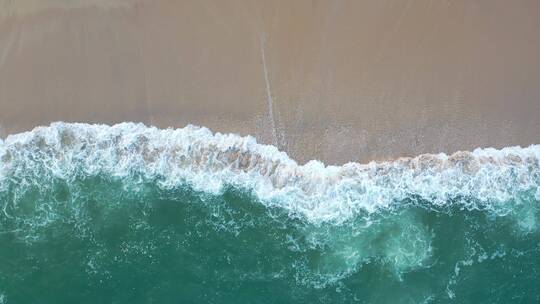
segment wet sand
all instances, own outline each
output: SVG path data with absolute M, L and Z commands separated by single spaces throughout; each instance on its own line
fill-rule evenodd
M 112 0 L 108 1 L 26 0 L 0 0 L 0 132 L 2 136 L 59 120 L 66 121 L 114 123 L 125 121 L 138 121 L 161 127 L 181 127 L 189 123 L 206 126 L 215 131 L 254 135 L 261 142 L 275 144 L 301 162 L 315 158 L 334 164 L 350 161 L 365 161 L 415 155 L 428 152 L 448 152 L 493 146 L 527 145 L 540 142 L 540 1 L 306 1 L 218 1 Z

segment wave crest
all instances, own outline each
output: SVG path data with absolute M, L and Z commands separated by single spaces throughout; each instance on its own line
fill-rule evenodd
M 10 136 L 0 143 L 0 186 L 15 176 L 21 179 L 42 179 L 44 173 L 67 180 L 83 175 L 105 174 L 121 178 L 138 175 L 154 180 L 162 187 L 168 188 L 187 183 L 197 190 L 218 195 L 227 185 L 251 190 L 263 203 L 287 209 L 293 214 L 299 214 L 314 222 L 345 221 L 361 212 L 369 213 L 398 206 L 406 201 L 428 201 L 430 207 L 438 208 L 458 204 L 463 208 L 489 210 L 502 214 L 509 212 L 515 203 L 520 203 L 521 197 L 531 195 L 540 201 L 540 145 L 533 145 L 526 148 L 510 147 L 499 150 L 490 148 L 451 154 L 425 154 L 412 158 L 402 158 L 389 162 L 351 163 L 340 166 L 328 166 L 316 160 L 300 165 L 273 146 L 258 144 L 252 136 L 243 137 L 232 134 L 213 133 L 208 129 L 190 125 L 181 129 L 161 129 L 133 123 L 123 123 L 112 126 L 56 122 L 47 127 L 38 127 L 31 131 Z

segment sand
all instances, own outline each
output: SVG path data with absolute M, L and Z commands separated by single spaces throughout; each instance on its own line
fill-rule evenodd
M 160 127 L 181 127 L 189 123 L 206 126 L 215 131 L 254 135 L 260 142 L 275 144 L 300 162 L 318 158 L 330 164 L 409 156 L 430 152 L 451 152 L 482 147 L 527 146 L 540 140 L 540 1 L 476 1 L 239 1 L 112 0 L 108 1 L 28 0 L 0 0 L 0 135 L 18 132 L 59 120 L 110 124 L 125 121 L 137 121 Z

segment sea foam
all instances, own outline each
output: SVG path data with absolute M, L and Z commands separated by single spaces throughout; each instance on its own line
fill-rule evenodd
M 10 179 L 17 178 L 19 183 L 47 176 L 68 180 L 83 176 L 105 174 L 117 178 L 136 176 L 154 180 L 163 188 L 171 188 L 187 184 L 195 190 L 218 195 L 228 186 L 250 190 L 263 204 L 284 208 L 294 215 L 302 216 L 313 222 L 343 222 L 360 213 L 371 213 L 394 208 L 405 203 L 429 202 L 428 208 L 446 208 L 450 204 L 465 209 L 489 210 L 499 214 L 509 213 L 515 204 L 520 204 L 524 196 L 533 196 L 540 201 L 540 145 L 532 145 L 526 148 L 510 147 L 499 150 L 491 148 L 451 154 L 425 154 L 412 158 L 401 158 L 388 162 L 348 163 L 342 166 L 328 166 L 316 160 L 300 165 L 274 146 L 260 144 L 251 136 L 243 137 L 233 134 L 213 133 L 206 128 L 189 125 L 181 129 L 161 129 L 133 123 L 123 123 L 112 126 L 56 122 L 47 127 L 40 127 L 28 132 L 12 135 L 0 142 L 0 189 Z

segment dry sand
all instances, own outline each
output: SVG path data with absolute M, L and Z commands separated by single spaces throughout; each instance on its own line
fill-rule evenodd
M 206 126 L 215 131 L 255 135 L 262 142 L 275 144 L 301 162 L 315 158 L 331 163 L 410 156 L 426 152 L 445 152 L 491 146 L 527 145 L 540 142 L 540 1 L 470 0 L 456 1 L 355 1 L 277 1 L 69 0 L 0 0 L 0 131 L 5 135 L 55 121 L 104 122 L 139 121 L 161 127 L 180 127 L 189 123 Z

